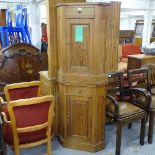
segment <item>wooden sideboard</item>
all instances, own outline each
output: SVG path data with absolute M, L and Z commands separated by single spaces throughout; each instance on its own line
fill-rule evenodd
M 155 55 L 151 55 L 141 54 L 137 54 L 135 55 L 129 55 L 128 58 L 128 64 L 127 68 L 128 70 L 133 69 L 137 69 L 141 67 L 142 65 L 151 63 L 155 63 Z

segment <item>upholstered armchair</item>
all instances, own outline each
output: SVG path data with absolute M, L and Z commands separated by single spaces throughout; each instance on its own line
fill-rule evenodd
M 6 144 L 11 145 L 13 146 L 16 155 L 20 155 L 20 148 L 25 148 L 32 147 L 43 144 L 43 143 L 47 143 L 47 155 L 51 155 L 51 139 L 53 135 L 53 131 L 52 124 L 53 126 L 54 106 L 55 102 L 54 101 L 54 97 L 50 95 L 51 96 L 37 97 L 27 99 L 23 99 L 11 101 L 7 104 L 8 113 L 8 117 L 5 112 L 2 112 L 1 114 L 4 125 L 4 139 Z
M 39 81 L 30 81 L 32 82 L 27 82 L 17 83 L 6 85 L 4 89 L 6 100 L 6 102 L 1 98 L 0 97 L 1 101 L 1 112 L 4 112 L 9 120 L 9 117 L 10 119 L 8 111 L 7 104 L 9 104 L 10 101 L 12 101 L 20 99 L 24 99 L 28 98 L 37 97 L 41 96 L 41 82 Z M 10 130 L 10 126 L 5 126 L 5 131 L 7 132 L 4 132 L 4 138 L 9 133 L 11 129 Z M 5 152 L 5 146 L 3 143 L 3 152 Z M 4 127 L 4 124 L 3 125 Z
M 131 88 L 133 89 L 125 88 L 124 90 L 123 83 L 123 73 L 121 72 L 115 72 L 113 73 L 109 73 L 108 76 L 107 96 L 106 111 L 106 116 L 117 124 L 116 139 L 116 146 L 115 155 L 120 155 L 121 147 L 122 130 L 123 126 L 130 123 L 135 121 L 139 119 L 141 120 L 141 125 L 140 140 L 140 144 L 143 145 L 144 143 L 145 130 L 146 122 L 146 111 L 143 109 L 141 107 L 142 102 L 136 102 L 136 97 L 135 97 L 137 93 L 142 95 L 144 97 L 145 101 L 145 106 L 149 106 L 147 105 L 150 104 L 150 97 L 146 90 L 141 89 L 137 88 Z M 130 95 L 130 100 L 128 101 L 126 101 L 124 97 L 124 93 L 126 93 Z M 118 95 L 119 93 L 119 98 L 117 97 Z
M 130 70 L 128 72 L 128 78 L 130 87 L 132 88 L 134 83 L 136 82 L 137 83 L 134 87 L 137 87 L 146 89 L 151 95 L 152 99 L 151 104 L 146 107 L 142 107 L 143 109 L 147 111 L 149 117 L 149 121 L 148 138 L 148 143 L 150 143 L 151 144 L 153 140 L 153 133 L 154 125 L 155 109 L 155 83 L 154 78 L 155 80 L 155 64 L 148 64 L 142 67 L 143 68 Z M 139 100 L 141 99 L 143 102 L 143 100 L 142 96 Z
M 127 71 L 128 55 L 141 54 L 142 54 L 140 47 L 140 46 L 133 43 L 125 43 L 127 44 L 123 44 L 119 45 L 118 60 L 119 64 L 118 62 L 118 70 L 121 71 L 125 72 Z

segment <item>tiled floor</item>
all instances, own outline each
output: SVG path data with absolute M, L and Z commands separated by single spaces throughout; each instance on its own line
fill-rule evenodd
M 122 144 L 121 155 L 155 155 L 155 131 L 154 134 L 154 143 L 152 144 L 148 144 L 147 141 L 147 129 L 146 132 L 145 143 L 143 146 L 139 145 L 139 138 L 140 126 L 140 122 L 138 122 L 133 124 L 132 129 L 128 130 L 126 125 L 123 129 L 122 142 Z M 106 124 L 106 147 L 104 150 L 94 153 L 70 149 L 65 148 L 61 146 L 56 137 L 52 142 L 52 155 L 114 155 L 115 149 L 115 136 L 116 126 L 112 124 L 108 124 L 107 126 Z M 29 149 L 25 149 L 21 151 L 23 153 L 20 155 L 46 155 L 46 147 L 47 146 L 43 145 L 42 146 Z M 8 148 L 8 154 L 6 155 L 14 155 L 14 154 L 11 148 Z

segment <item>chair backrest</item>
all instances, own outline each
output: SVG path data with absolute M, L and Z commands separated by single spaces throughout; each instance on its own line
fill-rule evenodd
M 10 10 L 8 8 L 6 11 L 6 26 L 11 27 L 12 27 L 12 15 Z
M 12 100 L 24 99 L 28 98 L 37 97 L 41 95 L 41 82 L 39 81 L 33 81 L 29 82 L 24 82 L 11 84 L 7 85 L 4 87 L 4 91 L 6 98 L 7 102 L 14 101 Z
M 142 68 L 129 70 L 128 73 L 128 77 L 129 87 L 136 87 L 143 88 L 149 91 L 150 93 L 151 89 L 151 77 L 150 79 L 151 75 L 150 68 L 146 67 L 148 68 Z
M 23 24 L 23 20 L 22 9 L 23 9 L 22 5 L 18 4 L 16 7 L 16 27 L 21 27 Z
M 124 99 L 123 86 L 123 73 L 121 72 L 111 72 L 113 73 L 108 73 L 108 80 L 107 93 L 115 97 L 119 97 L 119 100 L 123 101 L 122 100 Z
M 155 86 L 155 63 L 147 63 L 149 64 L 145 64 L 140 68 L 150 68 L 151 76 L 150 74 L 151 78 L 150 81 L 151 79 L 151 86 Z
M 54 115 L 54 96 L 50 95 L 48 96 L 39 97 L 28 99 L 23 99 L 12 101 L 7 105 L 10 118 L 11 124 L 10 123 L 12 129 L 13 135 L 14 147 L 18 147 L 19 146 L 20 148 L 29 147 L 42 144 L 47 142 L 47 138 L 51 138 L 51 128 L 53 120 L 52 119 Z M 37 134 L 38 130 L 39 132 L 41 129 L 43 136 L 41 137 Z M 35 139 L 34 141 L 32 140 Z

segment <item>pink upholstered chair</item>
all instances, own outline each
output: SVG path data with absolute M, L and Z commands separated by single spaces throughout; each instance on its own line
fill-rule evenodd
M 126 43 L 128 44 L 124 44 L 120 45 L 122 46 L 122 56 L 121 61 L 126 62 L 127 62 L 128 55 L 141 54 L 142 54 L 141 50 L 139 45 L 131 43 Z
M 11 101 L 7 104 L 8 113 L 8 117 L 5 112 L 2 112 L 2 117 L 4 124 L 5 122 L 4 131 L 4 137 L 6 144 L 11 145 L 13 146 L 16 155 L 20 155 L 20 148 L 25 148 L 32 147 L 45 143 L 47 143 L 47 155 L 51 155 L 51 139 L 53 135 L 53 128 L 52 128 L 54 112 L 54 97 L 50 95 L 51 96 L 36 97 L 28 99 L 23 99 Z
M 10 116 L 9 118 L 9 115 L 7 105 L 8 103 L 9 105 L 10 101 L 14 101 L 14 100 L 30 98 L 37 97 L 41 96 L 41 82 L 39 81 L 32 81 L 30 82 L 26 82 L 10 84 L 5 86 L 4 91 L 6 99 L 6 102 L 3 102 L 1 99 L 1 112 L 4 112 L 6 115 L 9 121 Z M 5 137 L 7 137 L 11 131 L 11 127 L 9 126 L 5 126 L 4 138 Z M 5 147 L 3 148 L 4 152 L 5 152 Z
M 126 72 L 127 70 L 128 55 L 141 54 L 142 54 L 140 47 L 141 46 L 131 43 L 128 43 L 120 45 L 119 49 L 118 58 L 119 56 L 118 70 L 121 71 Z

